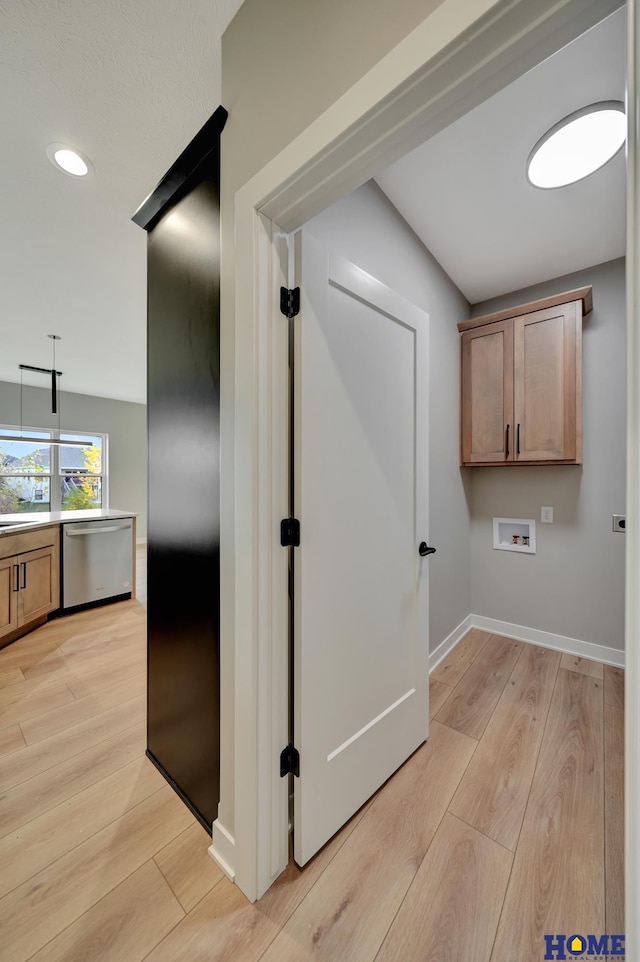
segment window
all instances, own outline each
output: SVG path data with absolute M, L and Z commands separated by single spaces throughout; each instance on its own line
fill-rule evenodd
M 5 439 L 0 441 L 0 514 L 82 510 L 108 507 L 107 488 L 107 435 L 32 428 L 21 430 L 13 425 L 0 428 Z M 65 441 L 86 442 L 87 446 L 72 444 L 65 445 Z M 54 440 L 61 443 L 49 444 L 46 439 Z

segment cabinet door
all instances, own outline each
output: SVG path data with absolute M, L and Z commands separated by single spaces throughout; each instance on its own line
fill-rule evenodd
M 0 639 L 14 631 L 18 626 L 18 609 L 17 600 L 18 596 L 16 580 L 16 557 L 0 558 Z
M 499 463 L 513 459 L 513 333 L 512 319 L 508 319 L 469 330 L 462 333 L 461 358 L 461 417 L 462 421 L 461 442 L 461 460 L 463 464 L 495 462 Z
M 38 618 L 59 607 L 59 581 L 57 555 L 55 547 L 47 547 L 19 555 L 16 560 L 19 566 L 19 626 Z
M 581 339 L 580 335 L 581 317 L 579 301 L 565 304 L 514 318 L 514 417 L 516 426 L 515 461 L 581 461 Z

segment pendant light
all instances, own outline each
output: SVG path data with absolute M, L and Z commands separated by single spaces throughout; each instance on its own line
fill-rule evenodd
M 60 435 L 60 417 L 59 378 L 63 372 L 56 370 L 56 341 L 61 340 L 61 336 L 49 333 L 48 338 L 52 339 L 53 361 L 52 368 L 48 369 L 19 363 L 19 368 L 21 372 L 20 391 L 20 433 L 23 434 L 23 377 L 22 372 L 25 370 L 46 375 L 51 378 L 51 414 L 58 416 L 58 435 Z M 0 435 L 0 441 L 8 441 L 16 443 L 41 443 L 49 445 L 92 447 L 94 443 L 88 440 L 64 440 L 47 437 L 15 437 L 7 435 Z

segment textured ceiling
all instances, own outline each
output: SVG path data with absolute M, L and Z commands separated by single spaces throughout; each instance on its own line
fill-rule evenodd
M 220 102 L 220 36 L 242 0 L 87 0 L 0 0 L 0 124 L 3 132 L 0 165 L 2 181 L 0 252 L 0 380 L 18 381 L 18 363 L 51 366 L 51 344 L 46 334 L 59 333 L 57 367 L 63 371 L 62 390 L 140 401 L 145 401 L 146 234 L 131 222 L 130 216 Z M 90 157 L 96 174 L 78 181 L 54 169 L 44 151 L 50 142 L 69 143 Z
M 545 191 L 532 187 L 525 179 L 525 163 L 534 144 L 551 126 L 576 109 L 600 100 L 625 100 L 625 10 L 621 9 L 377 176 L 381 188 L 472 304 L 623 255 L 625 251 L 625 164 L 623 151 L 602 169 L 581 182 L 560 189 Z

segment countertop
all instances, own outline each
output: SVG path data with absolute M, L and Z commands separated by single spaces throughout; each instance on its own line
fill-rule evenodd
M 70 522 L 77 522 L 136 517 L 136 512 L 113 509 L 92 509 L 90 510 L 43 512 L 28 514 L 24 513 L 8 514 L 0 516 L 0 537 L 28 530 L 32 530 L 49 525 Z

